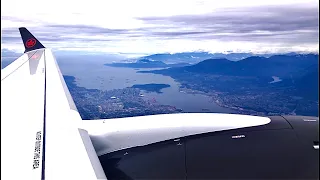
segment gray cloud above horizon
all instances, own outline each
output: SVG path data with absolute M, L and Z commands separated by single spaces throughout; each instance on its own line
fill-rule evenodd
M 90 25 L 44 24 L 41 26 L 29 28 L 30 31 L 34 33 L 39 40 L 53 44 L 72 42 L 77 44 L 76 47 L 86 46 L 89 45 L 94 47 L 115 45 L 121 51 L 120 46 L 127 42 L 131 43 L 135 41 L 145 44 L 153 41 L 160 46 L 166 43 L 174 43 L 175 40 L 183 41 L 187 40 L 191 42 L 211 41 L 224 42 L 249 42 L 267 44 L 279 44 L 288 48 L 301 45 L 314 46 L 319 43 L 319 28 L 318 23 L 319 19 L 317 6 L 312 7 L 308 6 L 288 6 L 271 6 L 235 8 L 225 8 L 211 13 L 188 15 L 158 16 L 154 16 L 136 17 L 135 19 L 143 23 L 145 26 L 134 28 L 108 28 Z M 2 43 L 5 44 L 21 42 L 18 30 L 10 27 L 2 29 Z M 1 16 L 1 20 L 18 21 L 23 21 L 18 18 L 7 16 Z M 165 49 L 161 47 L 161 52 Z M 126 49 L 121 52 L 126 52 Z
M 272 41 L 276 40 L 281 41 L 286 41 L 298 43 L 303 42 L 317 43 L 319 40 L 319 31 L 318 22 L 319 20 L 317 7 L 311 8 L 296 7 L 292 8 L 284 7 L 272 7 L 264 7 L 252 9 L 230 9 L 217 13 L 197 15 L 183 15 L 168 17 L 145 17 L 140 19 L 148 23 L 155 24 L 169 24 L 177 26 L 175 27 L 184 26 L 193 27 L 197 31 L 179 32 L 156 32 L 155 35 L 170 36 L 191 35 L 191 37 L 200 40 L 202 39 L 213 38 L 228 40 L 232 39 L 246 41 L 250 40 L 257 41 L 268 41 L 269 37 Z M 263 33 L 255 33 L 258 31 L 263 31 Z

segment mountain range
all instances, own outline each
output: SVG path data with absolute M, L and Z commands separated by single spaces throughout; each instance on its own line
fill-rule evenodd
M 105 64 L 103 65 L 114 67 L 119 67 L 136 68 L 160 68 L 177 67 L 181 67 L 191 65 L 188 63 L 183 63 L 167 64 L 161 61 L 155 60 L 144 59 L 140 59 L 135 62 L 129 62 L 117 63 Z
M 255 54 L 249 53 L 219 53 L 199 52 L 184 52 L 180 53 L 171 53 L 153 54 L 148 56 L 144 56 L 136 59 L 136 60 L 145 59 L 151 60 L 160 61 L 170 64 L 181 63 L 190 63 L 192 64 L 197 63 L 204 60 L 212 58 L 224 58 L 235 61 L 243 59 L 247 57 L 253 56 Z M 267 55 L 260 55 L 263 56 L 269 56 Z
M 196 52 L 195 52 L 183 52 L 185 53 L 165 54 L 155 54 L 147 56 L 142 57 L 137 59 L 128 60 L 124 60 L 121 62 L 117 62 L 105 64 L 107 66 L 117 67 L 140 68 L 160 68 L 177 67 L 181 67 L 190 65 L 198 63 L 203 61 L 207 61 L 211 59 L 215 59 L 217 64 L 219 60 L 223 63 L 222 61 L 226 61 L 225 63 L 231 64 L 231 62 L 235 62 L 239 61 L 239 62 L 243 63 L 243 60 L 249 61 L 250 58 L 254 59 L 261 58 L 266 58 L 272 56 L 269 54 L 263 54 L 258 56 L 254 56 L 254 54 L 250 53 L 231 53 L 227 54 L 221 53 Z M 284 56 L 296 56 L 296 53 L 291 53 Z
M 220 84 L 219 86 L 215 86 L 215 88 L 224 89 L 229 89 L 229 92 L 241 92 L 240 87 L 247 87 L 251 86 L 257 88 L 266 87 L 270 88 L 285 89 L 294 95 L 301 96 L 318 101 L 319 70 L 318 66 L 319 64 L 318 55 L 312 54 L 294 54 L 290 55 L 275 55 L 267 58 L 265 57 L 252 56 L 239 61 L 231 61 L 224 58 L 214 59 L 207 59 L 196 64 L 183 67 L 179 67 L 149 71 L 138 71 L 142 73 L 152 73 L 166 75 L 170 76 L 183 82 L 189 82 L 203 86 L 203 89 L 210 89 L 209 86 Z M 221 80 L 211 79 L 207 77 L 219 76 L 224 77 L 219 79 L 226 79 L 227 76 L 235 81 L 228 83 Z M 275 83 L 269 84 L 273 77 L 281 79 Z M 248 78 L 246 79 L 255 78 L 260 80 L 258 81 L 242 80 Z M 198 79 L 191 79 L 190 76 L 197 76 Z
M 223 58 L 215 59 L 208 59 L 200 62 L 194 65 L 189 66 L 172 68 L 161 70 L 156 70 L 152 72 L 164 72 L 162 73 L 170 72 L 174 73 L 185 72 L 191 72 L 203 74 L 215 74 L 219 75 L 240 76 L 249 76 L 268 77 L 275 76 L 283 78 L 288 78 L 292 76 L 296 76 L 296 73 L 318 65 L 318 55 L 310 54 L 303 55 L 276 55 L 266 58 L 267 57 L 252 56 L 239 61 L 231 61 L 227 59 Z
M 299 55 L 300 53 L 293 52 L 287 53 L 273 53 L 257 54 L 249 52 L 247 53 L 238 53 L 230 51 L 231 52 L 221 53 L 197 52 L 191 52 L 173 53 L 169 53 L 155 54 L 132 59 L 127 61 L 134 62 L 141 59 L 145 59 L 159 61 L 170 64 L 179 63 L 188 63 L 193 64 L 198 63 L 204 60 L 211 59 L 222 59 L 224 58 L 233 61 L 239 61 L 252 56 L 269 57 L 275 55 L 285 55 L 290 56 Z

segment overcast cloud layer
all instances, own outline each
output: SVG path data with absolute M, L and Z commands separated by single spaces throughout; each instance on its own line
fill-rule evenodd
M 3 0 L 1 8 L 2 48 L 23 52 L 23 46 L 21 42 L 18 27 L 25 26 L 46 46 L 55 49 L 89 51 L 101 51 L 110 53 L 147 54 L 168 52 L 197 51 L 222 52 L 226 51 L 264 53 L 269 52 L 282 52 L 297 51 L 318 52 L 319 36 L 318 18 L 319 4 L 317 0 L 269 0 L 264 2 L 259 0 L 168 0 L 123 0 L 109 1 L 101 0 L 81 1 L 70 0 L 66 1 L 58 0 L 44 3 L 40 0 L 23 1 L 19 0 Z

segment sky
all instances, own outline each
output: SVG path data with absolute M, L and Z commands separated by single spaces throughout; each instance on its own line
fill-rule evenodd
M 293 52 L 319 52 L 319 29 L 318 22 L 319 4 L 318 0 L 179 0 L 54 0 L 50 1 L 36 0 L 1 0 L 1 38 L 2 48 L 23 52 L 23 47 L 18 29 L 22 26 L 26 27 L 47 47 L 57 50 L 72 51 L 101 52 L 113 54 L 126 54 L 130 55 L 139 54 L 170 53 L 195 51 L 222 52 L 230 51 L 237 52 L 270 53 Z

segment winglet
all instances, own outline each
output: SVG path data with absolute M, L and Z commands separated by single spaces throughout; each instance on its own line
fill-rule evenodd
M 34 50 L 42 48 L 46 48 L 40 43 L 41 42 L 37 40 L 25 27 L 20 27 L 19 29 L 21 37 L 25 47 L 25 49 L 24 53 Z

